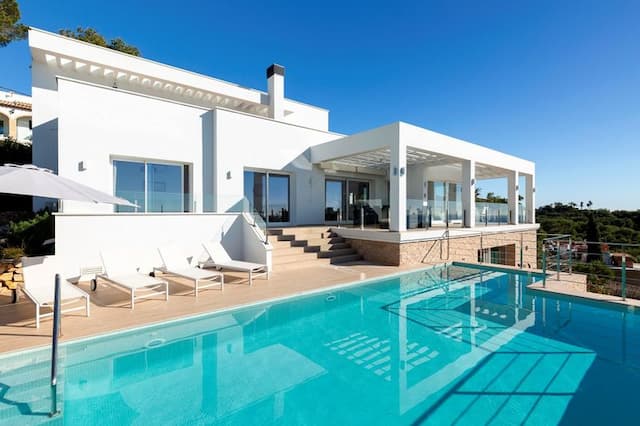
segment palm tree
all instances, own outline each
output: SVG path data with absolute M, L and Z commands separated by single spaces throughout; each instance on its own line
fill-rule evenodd
M 586 205 L 588 207 L 586 208 L 591 208 L 591 207 L 593 204 L 594 203 L 590 200 L 589 200 Z

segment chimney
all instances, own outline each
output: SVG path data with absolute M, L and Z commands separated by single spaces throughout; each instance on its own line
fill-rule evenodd
M 284 78 L 285 70 L 283 66 L 277 64 L 273 64 L 268 67 L 266 72 L 268 85 L 269 109 L 269 117 L 278 120 L 282 120 L 284 117 Z

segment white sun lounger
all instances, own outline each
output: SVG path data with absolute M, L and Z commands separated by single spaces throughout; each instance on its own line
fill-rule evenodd
M 36 328 L 40 328 L 40 318 L 53 316 L 53 312 L 43 314 L 39 311 L 43 308 L 49 308 L 53 310 L 55 291 L 55 275 L 62 272 L 58 262 L 53 256 L 42 256 L 38 257 L 22 257 L 24 283 L 23 292 L 36 306 Z M 60 283 L 61 309 L 61 313 L 64 313 L 81 310 L 85 310 L 87 318 L 90 314 L 90 298 L 88 294 L 62 277 Z M 71 305 L 76 305 L 65 309 L 65 305 Z M 83 302 L 81 306 L 77 306 L 77 302 Z
M 125 256 L 118 256 L 114 253 L 101 252 L 100 254 L 104 268 L 104 273 L 96 276 L 96 279 L 92 280 L 91 289 L 97 291 L 97 284 L 99 279 L 104 281 L 108 284 L 130 292 L 131 302 L 131 309 L 134 309 L 135 300 L 139 299 L 150 298 L 164 294 L 165 301 L 168 300 L 168 281 L 146 275 L 142 273 L 138 272 L 138 268 L 132 264 L 131 260 Z
M 219 242 L 204 242 L 203 246 L 209 258 L 207 261 L 201 262 L 198 264 L 203 268 L 210 268 L 225 269 L 235 271 L 248 272 L 249 276 L 249 285 L 252 285 L 254 275 L 255 276 L 259 276 L 266 275 L 268 280 L 270 276 L 267 266 L 263 264 L 234 260 L 233 260 L 224 248 Z
M 195 297 L 198 297 L 199 290 L 215 286 L 219 286 L 221 290 L 224 290 L 224 276 L 221 272 L 215 271 L 209 271 L 196 267 L 191 266 L 186 257 L 173 247 L 160 247 L 158 250 L 163 263 L 163 267 L 154 269 L 163 273 L 180 277 L 193 281 L 195 289 Z

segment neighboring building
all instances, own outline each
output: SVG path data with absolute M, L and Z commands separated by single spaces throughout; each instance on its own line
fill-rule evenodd
M 127 238 L 137 240 L 129 226 L 174 218 L 176 226 L 191 226 L 185 217 L 205 216 L 228 217 L 234 212 L 247 211 L 261 216 L 272 228 L 315 224 L 348 226 L 339 230 L 367 259 L 397 264 L 430 260 L 432 242 L 447 239 L 447 252 L 454 253 L 450 259 L 473 261 L 502 258 L 502 263 L 520 263 L 519 251 L 526 246 L 523 262 L 535 266 L 535 167 L 532 162 L 401 122 L 348 136 L 330 132 L 328 110 L 285 98 L 285 68 L 274 64 L 267 69 L 267 92 L 259 91 L 32 28 L 29 35 L 32 58 L 34 130 L 33 162 L 96 188 L 129 199 L 140 206 L 137 213 L 107 206 L 66 202 L 56 222 L 56 250 L 63 246 L 66 252 L 86 250 L 86 231 L 105 232 L 104 238 L 116 238 L 122 227 L 127 228 Z M 509 183 L 508 204 L 475 203 L 477 180 L 503 178 Z M 81 221 L 86 221 L 82 232 L 70 230 Z M 235 225 L 219 230 L 227 239 Z M 234 251 L 249 259 L 248 247 Z M 148 244 L 162 237 L 145 235 Z M 78 237 L 72 242 L 66 240 L 71 233 Z M 519 204 L 519 194 L 524 194 L 524 205 Z M 120 224 L 112 229 L 105 222 Z M 164 228 L 171 234 L 173 225 Z M 366 229 L 358 229 L 363 220 Z
M 31 143 L 32 137 L 32 110 L 31 97 L 10 91 L 0 91 L 0 139 L 11 138 L 22 143 Z

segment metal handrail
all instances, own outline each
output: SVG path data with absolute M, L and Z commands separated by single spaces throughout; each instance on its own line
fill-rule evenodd
M 58 339 L 61 334 L 60 320 L 61 308 L 61 299 L 60 274 L 56 274 L 55 277 L 54 302 L 53 316 L 52 339 L 51 373 L 50 379 L 51 395 L 51 409 L 48 417 L 54 417 L 60 413 L 57 406 L 57 379 L 58 357 Z

